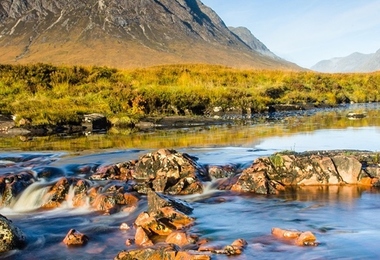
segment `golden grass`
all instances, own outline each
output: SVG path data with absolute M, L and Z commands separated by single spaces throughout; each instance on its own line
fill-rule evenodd
M 120 70 L 108 67 L 60 66 L 45 64 L 32 64 L 30 65 L 0 65 L 0 113 L 16 115 L 18 119 L 27 118 L 34 124 L 53 124 L 78 121 L 79 116 L 85 113 L 102 113 L 113 118 L 122 117 L 124 121 L 133 121 L 148 115 L 165 115 L 189 113 L 201 115 L 214 107 L 248 109 L 258 112 L 265 110 L 268 105 L 279 104 L 309 103 L 334 105 L 346 102 L 380 102 L 380 73 L 342 74 L 327 74 L 311 72 L 236 69 L 218 65 L 205 65 L 201 64 L 160 66 L 145 68 Z

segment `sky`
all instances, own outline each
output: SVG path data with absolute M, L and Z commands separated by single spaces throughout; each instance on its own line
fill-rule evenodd
M 210 7 L 220 16 L 227 26 L 243 26 L 249 29 L 252 33 L 256 37 L 278 56 L 308 69 L 319 61 L 338 57 L 344 57 L 356 52 L 367 54 L 374 53 L 380 49 L 380 0 L 200 0 L 206 5 Z

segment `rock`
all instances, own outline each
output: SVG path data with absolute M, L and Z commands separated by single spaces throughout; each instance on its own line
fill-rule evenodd
M 0 253 L 6 252 L 15 249 L 21 249 L 24 245 L 25 247 L 26 240 L 25 236 L 21 230 L 13 224 L 11 220 L 9 220 L 4 216 L 0 214 Z
M 210 176 L 216 179 L 227 178 L 231 177 L 237 174 L 238 172 L 238 170 L 236 166 L 232 165 L 218 166 L 212 165 L 207 167 L 208 168 L 208 172 Z
M 54 185 L 50 187 L 49 191 L 44 195 L 43 200 L 45 203 L 41 206 L 44 208 L 55 208 L 60 206 L 62 202 L 66 201 L 66 197 L 68 194 L 70 186 L 75 180 L 76 179 L 63 177 L 63 178 L 59 179 Z
M 99 190 L 95 198 L 91 202 L 92 207 L 99 211 L 103 211 L 107 213 L 113 213 L 118 212 L 122 209 L 130 207 L 131 208 L 135 208 L 139 200 L 135 195 L 128 192 L 124 186 L 112 186 L 107 189 L 103 191 L 104 190 Z
M 122 180 L 124 181 L 132 179 L 132 173 L 134 170 L 137 160 L 131 160 L 126 162 L 120 163 L 113 165 L 105 165 L 100 167 L 96 169 L 96 172 L 90 176 L 90 179 L 95 180 Z
M 88 114 L 84 115 L 83 123 L 82 125 L 86 127 L 86 131 L 90 131 L 91 132 L 96 131 L 100 131 L 107 130 L 110 126 L 110 124 L 106 117 L 102 114 L 96 113 L 91 113 L 93 114 Z
M 176 227 L 170 224 L 169 221 L 165 221 L 165 219 L 159 218 L 153 215 L 151 215 L 145 212 L 141 212 L 135 221 L 135 225 L 138 227 L 142 227 L 144 230 L 148 232 L 147 234 L 150 238 L 155 235 L 163 236 L 167 236 L 173 232 L 176 228 Z
M 202 193 L 203 187 L 201 180 L 210 180 L 204 169 L 197 164 L 192 157 L 186 154 L 182 154 L 172 150 L 161 149 L 156 152 L 141 156 L 136 164 L 135 171 L 131 173 L 133 178 L 140 182 L 144 182 L 155 191 L 167 193 L 173 195 L 179 194 L 183 195 L 187 194 Z M 145 189 L 140 188 L 139 192 Z
M 183 231 L 175 231 L 170 234 L 167 237 L 165 241 L 165 242 L 170 244 L 174 244 L 180 247 L 191 244 L 195 244 L 196 242 L 196 238 L 195 236 L 191 236 L 185 232 Z
M 359 178 L 358 178 L 362 168 L 362 164 L 355 158 L 351 156 L 338 155 L 331 158 L 336 166 L 336 168 L 343 181 L 348 184 L 357 184 Z
M 85 245 L 88 241 L 88 237 L 85 235 L 81 233 L 76 231 L 75 229 L 71 229 L 67 234 L 63 241 L 63 243 L 67 245 L 68 246 L 81 246 Z
M 35 182 L 35 179 L 33 173 L 29 171 L 24 171 L 19 173 L 11 173 L 5 174 L 0 176 L 0 206 L 9 206 L 15 198 L 19 195 L 30 185 Z
M 364 112 L 350 112 L 346 114 L 347 118 L 352 119 L 359 119 L 364 118 L 368 115 Z
M 168 207 L 173 207 L 173 208 L 182 212 L 186 214 L 190 214 L 193 210 L 193 207 L 184 201 L 166 196 L 153 191 L 149 191 L 147 195 L 148 203 L 148 210 L 150 213 L 159 214 L 163 208 Z
M 296 245 L 303 246 L 316 246 L 317 244 L 315 235 L 311 232 L 309 231 L 305 231 L 307 232 L 302 232 L 299 237 L 295 240 Z
M 130 228 L 130 226 L 126 223 L 122 223 L 120 226 L 120 230 L 129 230 Z
M 222 189 L 230 189 L 236 191 L 260 193 L 261 194 L 275 194 L 281 191 L 286 187 L 313 185 L 340 185 L 344 184 L 367 185 L 377 186 L 378 183 L 380 168 L 375 162 L 378 161 L 378 155 L 369 152 L 349 151 L 332 151 L 328 152 L 312 152 L 296 153 L 292 152 L 280 153 L 275 154 L 269 157 L 264 157 L 256 159 L 250 167 L 244 170 L 237 180 L 230 179 L 218 185 Z
M 198 251 L 206 251 L 218 254 L 233 255 L 240 255 L 243 251 L 247 244 L 247 242 L 243 239 L 238 239 L 234 241 L 233 242 L 233 243 L 224 247 L 221 249 L 216 248 L 205 245 L 203 241 L 202 243 L 198 249 Z
M 88 202 L 88 198 L 87 193 L 91 186 L 91 185 L 88 181 L 80 179 L 78 180 L 77 180 L 75 184 L 73 184 L 72 188 L 73 192 L 73 196 L 71 199 L 71 203 L 73 207 L 79 207 L 86 206 L 86 205 Z M 69 199 L 71 198 L 66 198 Z
M 248 192 L 252 192 L 260 194 L 277 194 L 279 190 L 283 190 L 283 185 L 275 181 L 270 180 L 267 175 L 266 171 L 258 171 L 254 168 L 249 168 L 243 171 L 243 172 L 235 184 L 231 186 L 231 191 Z
M 96 172 L 89 177 L 92 180 L 111 180 L 120 179 L 120 172 L 119 168 L 115 165 L 105 165 L 107 166 L 102 166 L 97 169 Z
M 176 246 L 172 244 L 161 244 L 151 248 L 137 249 L 128 251 L 124 251 L 120 252 L 113 260 L 131 260 L 138 259 L 151 260 L 164 259 L 179 260 L 183 259 L 190 260 L 209 260 L 211 259 L 210 255 L 202 253 L 191 251 L 182 251 Z
M 170 236 L 173 232 L 180 231 L 185 232 L 184 228 L 189 227 L 195 220 L 188 216 L 181 211 L 191 212 L 192 208 L 183 202 L 174 199 L 170 199 L 163 195 L 159 195 L 153 191 L 148 191 L 148 212 L 141 212 L 136 219 L 134 224 L 138 229 L 138 234 L 136 230 L 136 244 L 150 243 L 145 241 L 151 241 L 154 236 Z M 190 237 L 186 237 L 189 243 L 191 241 Z M 183 211 L 177 210 L 177 208 L 182 210 Z M 183 241 L 178 243 L 184 243 Z
M 141 227 L 137 227 L 135 235 L 135 241 L 136 245 L 143 246 L 153 246 L 153 243 L 149 237 L 151 235 L 145 229 Z
M 319 244 L 316 242 L 316 238 L 313 233 L 309 231 L 303 232 L 278 228 L 272 228 L 272 235 L 278 238 L 283 239 L 290 241 L 292 241 L 295 245 L 302 246 L 316 246 Z

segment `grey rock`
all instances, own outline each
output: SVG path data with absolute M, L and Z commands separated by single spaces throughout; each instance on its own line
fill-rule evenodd
M 11 220 L 9 220 L 4 216 L 0 214 L 0 253 L 6 252 L 12 250 L 19 248 L 22 248 L 25 244 L 25 240 L 26 240 L 25 236 L 21 230 L 13 224 Z

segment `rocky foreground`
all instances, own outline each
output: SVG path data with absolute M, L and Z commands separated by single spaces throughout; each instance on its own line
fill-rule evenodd
M 300 153 L 290 152 L 277 153 L 270 156 L 256 159 L 250 167 L 241 169 L 232 165 L 221 166 L 199 165 L 195 157 L 172 150 L 161 149 L 155 152 L 146 154 L 137 159 L 104 166 L 82 166 L 75 170 L 76 175 L 67 176 L 63 173 L 48 167 L 36 170 L 14 169 L 11 161 L 1 163 L 3 170 L 9 168 L 0 178 L 0 207 L 11 207 L 24 191 L 39 180 L 44 179 L 51 183 L 39 202 L 39 210 L 60 207 L 64 202 L 76 207 L 88 206 L 101 214 L 111 214 L 122 211 L 129 212 L 136 210 L 139 201 L 146 198 L 148 202 L 148 211 L 141 212 L 135 220 L 133 226 L 122 224 L 121 229 L 135 229 L 135 239 L 126 241 L 126 249 L 120 252 L 114 259 L 210 259 L 215 254 L 235 255 L 242 254 L 247 241 L 238 238 L 229 245 L 219 248 L 208 246 L 207 238 L 201 238 L 189 232 L 189 227 L 195 224 L 191 216 L 192 206 L 175 195 L 202 194 L 205 184 L 212 181 L 218 189 L 239 193 L 276 194 L 304 186 L 353 185 L 380 187 L 380 154 L 366 151 L 321 151 Z M 0 245 L 0 253 L 22 248 L 29 239 L 4 216 L 0 215 L 1 236 Z M 309 231 L 292 231 L 274 227 L 272 231 L 273 236 L 299 246 L 314 246 L 318 245 L 317 238 Z M 75 230 L 70 230 L 63 242 L 70 247 L 91 243 L 91 238 Z

